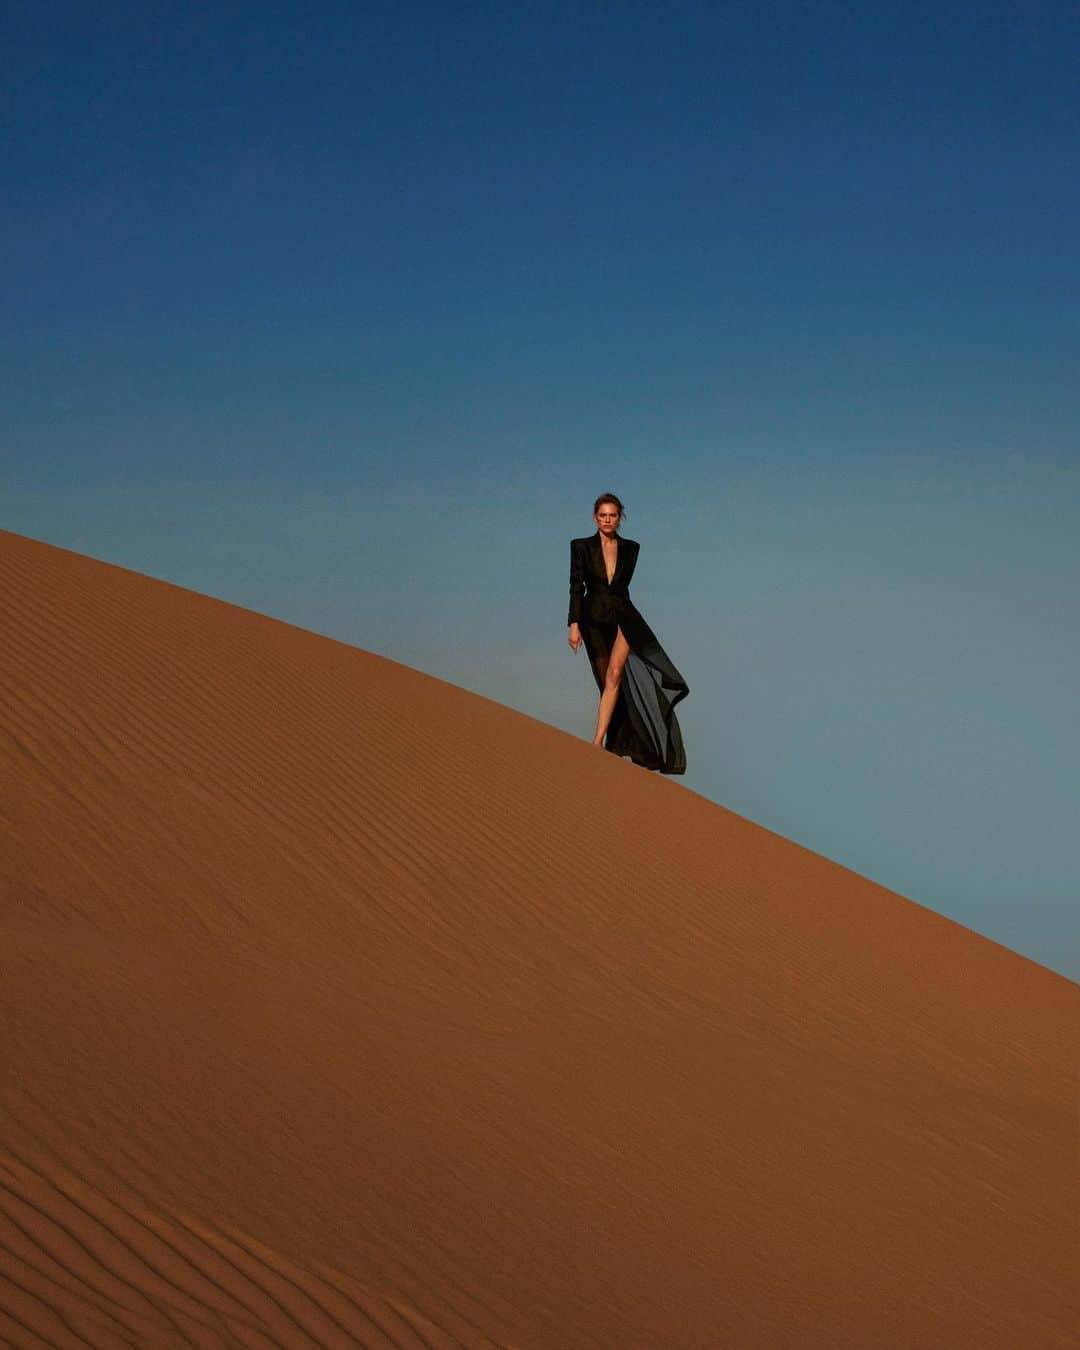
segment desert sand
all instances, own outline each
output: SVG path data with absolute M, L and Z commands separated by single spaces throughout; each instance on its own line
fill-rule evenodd
M 189 591 L 13 534 L 2 534 L 2 1101 L 0 1105 L 0 1341 L 16 1346 L 235 1346 L 780 1348 L 1061 1347 L 1076 1345 L 1076 1090 L 1080 990 L 1062 977 L 694 794 L 525 716 L 393 662 Z

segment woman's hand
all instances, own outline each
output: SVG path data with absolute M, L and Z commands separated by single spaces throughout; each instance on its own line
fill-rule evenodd
M 582 641 L 579 625 L 574 623 L 569 626 L 568 635 L 568 643 L 572 651 L 576 653 Z

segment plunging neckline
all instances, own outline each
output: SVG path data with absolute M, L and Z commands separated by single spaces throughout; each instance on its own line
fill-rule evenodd
M 603 546 L 603 535 L 597 530 L 597 536 L 600 552 L 602 568 L 609 588 L 612 584 L 618 568 L 619 550 L 619 541 L 617 535 L 615 538 L 615 559 L 610 576 L 607 574 L 607 566 Z

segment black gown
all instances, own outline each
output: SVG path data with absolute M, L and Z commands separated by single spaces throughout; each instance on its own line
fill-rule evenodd
M 599 531 L 592 536 L 571 541 L 569 623 L 578 622 L 597 687 L 603 690 L 608 658 L 620 627 L 631 649 L 621 679 L 619 695 L 606 736 L 605 748 L 646 768 L 668 774 L 685 773 L 686 757 L 674 706 L 690 692 L 686 683 L 629 597 L 629 585 L 637 562 L 639 544 L 619 536 L 615 572 L 609 584 Z

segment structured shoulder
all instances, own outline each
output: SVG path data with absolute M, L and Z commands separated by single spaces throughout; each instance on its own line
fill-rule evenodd
M 640 546 L 637 541 L 619 536 L 620 545 L 624 545 L 636 552 L 639 550 Z
M 571 548 L 577 548 L 586 545 L 590 542 L 591 536 L 586 536 L 588 537 L 575 538 L 571 540 Z

